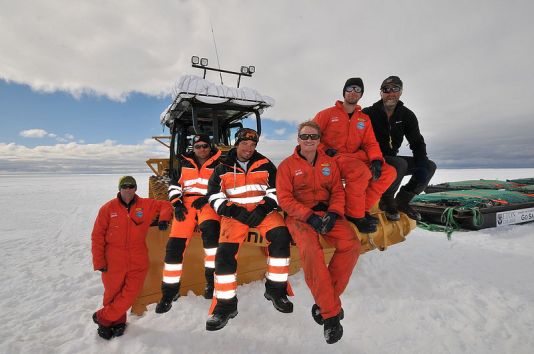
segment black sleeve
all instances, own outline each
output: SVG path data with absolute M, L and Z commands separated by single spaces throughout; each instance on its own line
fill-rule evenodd
M 405 123 L 405 127 L 404 131 L 411 150 L 412 150 L 414 158 L 416 161 L 425 161 L 429 158 L 427 158 L 426 144 L 423 137 L 420 132 L 417 118 L 414 113 L 410 110 L 406 108 L 404 121 Z

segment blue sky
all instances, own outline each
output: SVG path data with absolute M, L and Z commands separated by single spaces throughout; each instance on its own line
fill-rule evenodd
M 340 99 L 343 84 L 348 77 L 361 77 L 366 87 L 360 105 L 365 108 L 378 100 L 380 83 L 389 75 L 398 75 L 405 82 L 401 100 L 416 113 L 431 158 L 442 168 L 503 168 L 534 167 L 531 125 L 534 113 L 529 91 L 534 79 L 533 21 L 529 17 L 534 10 L 533 1 L 519 0 L 510 3 L 497 0 L 450 1 L 442 2 L 421 0 L 391 1 L 336 0 L 335 6 L 328 2 L 303 0 L 258 2 L 231 0 L 223 2 L 213 0 L 176 2 L 131 0 L 127 4 L 111 2 L 74 2 L 66 0 L 31 0 L 18 2 L 3 2 L 0 19 L 0 173 L 27 172 L 121 172 L 125 170 L 143 171 L 145 158 L 167 154 L 160 146 L 146 139 L 163 133 L 158 118 L 170 101 L 172 88 L 181 75 L 198 74 L 190 65 L 191 55 L 207 57 L 212 65 L 235 71 L 242 65 L 256 65 L 256 74 L 241 83 L 274 98 L 277 104 L 264 113 L 264 136 L 258 148 L 276 161 L 290 154 L 295 143 L 295 126 Z M 411 153 L 405 145 L 400 153 Z

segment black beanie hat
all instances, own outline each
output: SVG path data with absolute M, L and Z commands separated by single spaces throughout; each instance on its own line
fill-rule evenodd
M 210 145 L 211 147 L 211 140 L 209 136 L 205 134 L 198 134 L 194 136 L 192 141 L 192 145 L 196 144 L 198 142 L 204 142 Z
M 344 98 L 345 90 L 347 87 L 355 85 L 361 87 L 362 91 L 361 93 L 363 96 L 364 88 L 363 82 L 361 78 L 349 78 L 346 82 L 343 88 L 343 92 L 342 95 Z

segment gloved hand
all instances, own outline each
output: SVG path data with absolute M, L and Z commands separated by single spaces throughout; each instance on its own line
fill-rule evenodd
M 107 272 L 107 267 L 103 267 L 103 268 L 97 270 L 100 271 L 101 273 L 106 272 Z
M 202 209 L 202 207 L 208 203 L 208 199 L 206 196 L 202 196 L 194 201 L 193 200 L 192 207 L 198 210 Z
M 233 218 L 239 221 L 244 224 L 247 224 L 247 219 L 249 218 L 250 214 L 246 209 L 246 208 L 233 204 L 229 205 L 223 204 L 220 208 L 220 214 L 224 216 Z
M 321 234 L 325 234 L 331 231 L 334 226 L 338 216 L 336 213 L 332 212 L 328 212 L 323 216 L 322 221 L 322 227 Z
M 329 149 L 325 150 L 325 154 L 326 154 L 331 157 L 333 157 L 337 154 L 337 150 L 332 148 L 327 148 Z
M 178 200 L 173 204 L 174 208 L 174 212 L 176 220 L 180 221 L 184 221 L 185 219 L 185 214 L 189 213 L 188 212 L 186 208 L 180 200 Z
M 413 177 L 417 180 L 418 183 L 422 184 L 426 183 L 428 178 L 429 172 L 428 164 L 427 160 L 420 160 L 416 162 L 416 166 L 413 173 Z
M 375 180 L 375 181 L 379 179 L 381 175 L 383 162 L 380 160 L 372 160 L 370 164 L 370 168 L 372 175 L 373 180 Z
M 245 223 L 251 227 L 255 227 L 259 225 L 265 218 L 267 214 L 264 209 L 261 205 L 258 205 L 250 214 Z
M 160 220 L 158 223 L 158 229 L 162 231 L 167 230 L 169 225 L 169 222 L 167 221 Z
M 314 213 L 312 213 L 309 218 L 305 221 L 310 225 L 319 233 L 323 232 L 322 231 L 323 225 L 323 221 L 321 217 Z

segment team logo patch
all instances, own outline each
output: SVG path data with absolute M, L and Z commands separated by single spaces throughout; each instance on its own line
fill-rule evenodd
M 358 121 L 360 122 L 364 122 L 367 120 L 364 118 L 360 118 L 362 117 L 358 118 Z
M 335 117 L 332 117 L 330 121 L 332 122 L 336 122 L 340 120 L 339 119 L 337 116 L 333 116 Z
M 136 212 L 136 216 L 140 218 L 143 216 L 143 212 L 144 211 L 140 210 Z
M 322 170 L 321 169 L 323 175 L 325 176 L 329 176 L 331 172 L 331 171 L 330 167 L 323 167 Z
M 365 123 L 363 122 L 358 122 L 357 125 L 357 129 L 361 130 L 365 128 Z
M 299 169 L 295 171 L 295 176 L 298 176 L 303 174 L 302 170 L 300 169 Z
M 114 212 L 110 214 L 110 216 L 111 218 L 119 216 L 118 215 L 118 214 Z

